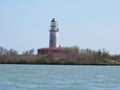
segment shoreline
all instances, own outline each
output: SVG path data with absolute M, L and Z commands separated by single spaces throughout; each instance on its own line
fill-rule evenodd
M 70 66 L 68 65 L 77 66 L 120 66 L 120 65 L 115 64 L 113 65 L 101 64 L 23 64 L 13 63 L 15 64 L 11 63 L 0 63 L 0 65 L 52 65 L 50 66 L 54 65 L 58 65 L 59 67 L 59 65 Z

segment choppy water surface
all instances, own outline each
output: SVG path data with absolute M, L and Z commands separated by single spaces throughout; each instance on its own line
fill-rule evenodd
M 0 65 L 0 90 L 120 90 L 120 67 L 118 66 L 74 66 L 70 65 L 66 66 L 62 65 Z

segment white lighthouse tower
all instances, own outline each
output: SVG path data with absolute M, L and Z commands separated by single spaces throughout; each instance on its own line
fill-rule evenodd
M 49 44 L 49 48 L 42 48 L 38 49 L 38 55 L 45 54 L 52 54 L 57 53 L 58 54 L 62 52 L 62 46 L 61 48 L 58 44 L 58 34 L 59 30 L 57 26 L 57 22 L 54 17 L 51 21 L 51 26 L 50 33 Z
M 51 21 L 51 26 L 50 33 L 49 46 L 50 47 L 54 47 L 54 48 L 58 47 L 58 32 L 59 30 L 57 26 L 57 22 L 54 17 Z

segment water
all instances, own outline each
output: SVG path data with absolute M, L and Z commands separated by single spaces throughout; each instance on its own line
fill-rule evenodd
M 118 66 L 78 66 L 66 65 L 68 66 L 60 65 L 0 65 L 0 90 L 120 90 L 120 67 Z

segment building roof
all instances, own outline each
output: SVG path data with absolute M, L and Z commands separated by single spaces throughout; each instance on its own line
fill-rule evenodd
M 56 22 L 55 18 L 54 18 L 50 21 L 52 22 Z
M 41 48 L 37 50 L 46 50 L 50 51 L 55 50 L 60 50 L 61 52 L 62 48 L 60 47 L 52 47 L 48 48 Z

